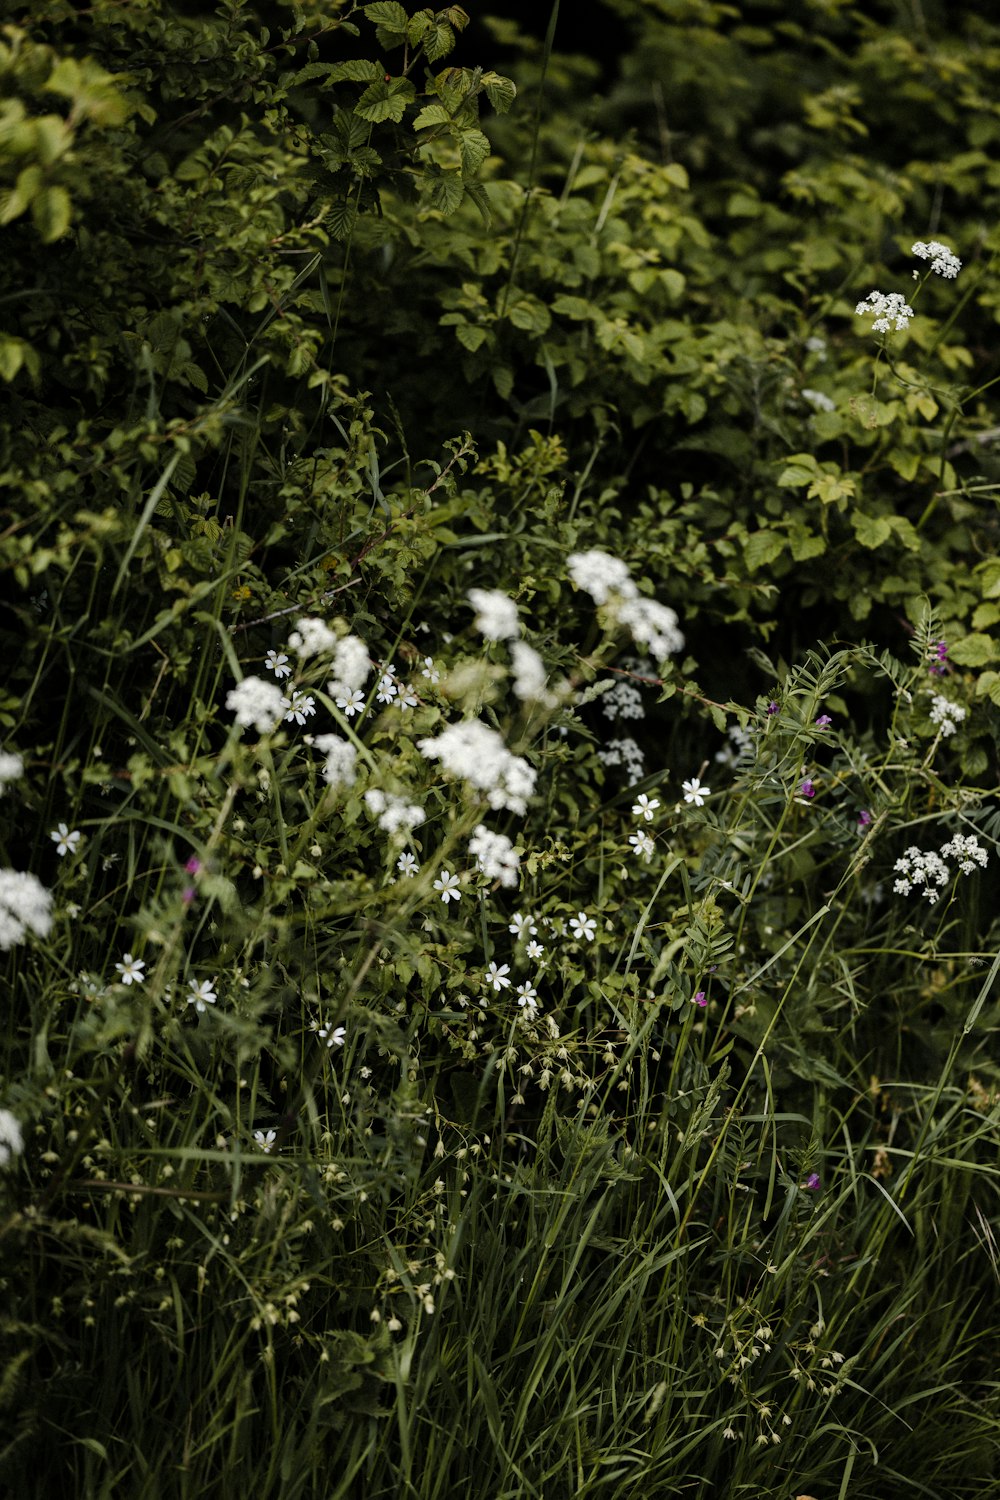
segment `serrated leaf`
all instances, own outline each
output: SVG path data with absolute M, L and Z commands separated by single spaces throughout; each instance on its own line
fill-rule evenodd
M 328 73 L 330 81 L 374 82 L 384 78 L 384 72 L 376 63 L 360 59 L 347 61 L 321 69 Z M 306 68 L 302 73 L 307 73 L 311 70 Z
M 352 198 L 335 203 L 331 208 L 327 217 L 324 222 L 324 226 L 333 237 L 338 240 L 343 240 L 348 238 L 352 232 L 357 219 L 358 213 L 356 201 Z
M 412 99 L 414 90 L 407 80 L 393 80 L 387 84 L 381 79 L 366 87 L 354 109 L 355 116 L 373 123 L 380 123 L 390 119 L 397 124 L 402 119 L 406 105 Z
M 973 632 L 948 647 L 949 659 L 958 665 L 968 667 L 981 667 L 1000 658 L 1000 644 L 992 636 Z
M 490 154 L 491 147 L 488 138 L 480 131 L 473 129 L 462 130 L 459 141 L 463 175 L 474 176 Z
M 492 72 L 488 72 L 483 75 L 480 81 L 493 108 L 499 113 L 506 113 L 512 105 L 517 93 L 516 87 L 512 80 Z
M 458 341 L 471 352 L 478 350 L 487 338 L 487 331 L 481 327 L 469 324 L 462 324 L 457 326 L 455 331 Z
M 748 571 L 754 572 L 775 560 L 785 547 L 786 539 L 782 536 L 765 528 L 747 536 L 744 552 L 745 560 Z
M 486 227 L 490 229 L 492 222 L 492 216 L 488 196 L 482 183 L 475 180 L 466 180 L 465 189 L 467 195 L 474 203 L 484 221 Z
M 408 21 L 406 30 L 407 40 L 411 46 L 416 46 L 434 24 L 433 12 L 427 9 L 416 12 Z
M 428 61 L 436 61 L 446 56 L 455 48 L 455 36 L 451 26 L 445 22 L 436 22 L 431 29 L 424 35 L 424 49 Z
M 431 179 L 428 192 L 428 196 L 433 207 L 447 216 L 455 212 L 460 205 L 465 193 L 465 187 L 459 173 L 443 173 L 439 176 Z
M 382 28 L 396 33 L 405 38 L 408 22 L 408 16 L 402 5 L 393 0 L 373 0 L 373 2 L 363 6 L 364 14 L 369 21 Z
M 810 454 L 796 454 L 791 456 L 777 481 L 778 486 L 796 488 L 810 484 L 815 480 L 818 470 L 817 460 Z
M 413 122 L 414 129 L 424 129 L 451 124 L 452 116 L 444 106 L 438 103 L 433 103 L 425 106 L 419 111 Z
M 65 188 L 56 185 L 43 189 L 33 200 L 31 206 L 32 219 L 44 243 L 51 243 L 63 236 L 69 228 L 72 215 L 71 201 Z
M 883 516 L 872 516 L 856 510 L 851 515 L 851 524 L 860 545 L 871 550 L 878 548 L 891 536 L 892 530 L 889 519 Z

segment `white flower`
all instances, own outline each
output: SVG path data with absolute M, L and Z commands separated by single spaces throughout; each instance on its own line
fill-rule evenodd
M 512 686 L 515 696 L 523 702 L 536 702 L 548 707 L 555 707 L 559 699 L 546 688 L 546 672 L 542 658 L 536 650 L 523 641 L 514 640 L 510 648 L 514 675 Z
M 369 809 L 378 819 L 378 826 L 394 836 L 419 826 L 425 820 L 425 813 L 419 805 L 407 802 L 405 797 L 395 794 L 388 794 L 377 788 L 372 788 L 365 792 L 364 799 Z
M 383 674 L 379 680 L 376 691 L 377 701 L 388 704 L 397 696 L 399 690 L 394 678 L 388 674 Z
M 495 809 L 505 808 L 520 815 L 527 811 L 527 799 L 534 791 L 536 773 L 523 758 L 513 755 L 506 747 L 499 733 L 477 720 L 466 720 L 447 726 L 436 739 L 424 738 L 417 741 L 418 749 L 425 758 L 439 761 L 446 772 L 463 779 L 486 794 L 489 805 Z
M 531 914 L 516 913 L 512 917 L 508 930 L 518 940 L 526 936 L 534 936 L 537 932 L 537 926 Z
M 7 785 L 20 778 L 23 774 L 23 761 L 20 755 L 9 752 L 0 752 L 0 795 L 2 795 Z
M 226 707 L 234 713 L 237 724 L 243 728 L 255 727 L 261 735 L 274 729 L 282 717 L 286 702 L 279 687 L 256 677 L 251 676 L 244 679 L 227 694 Z
M 294 721 L 300 725 L 304 725 L 307 717 L 314 715 L 316 711 L 314 698 L 301 692 L 293 690 L 291 699 L 285 696 L 281 698 L 282 707 L 286 710 L 284 717 L 286 722 Z
M 13 1157 L 21 1154 L 23 1150 L 23 1139 L 19 1122 L 11 1112 L 5 1109 L 0 1109 L 0 1169 L 8 1166 Z
M 50 832 L 50 838 L 56 843 L 58 856 L 62 857 L 70 853 L 75 853 L 82 836 L 78 830 L 70 831 L 66 823 L 62 822 L 57 825 L 57 829 Z
M 678 627 L 677 615 L 672 609 L 648 598 L 638 596 L 626 601 L 617 608 L 617 620 L 629 629 L 636 644 L 646 647 L 657 660 L 680 651 L 684 644 L 684 637 Z
M 371 670 L 371 665 L 367 646 L 360 638 L 349 635 L 338 641 L 333 664 L 333 674 L 328 685 L 329 692 L 335 699 L 339 697 L 350 698 L 354 691 L 363 687 Z
M 490 831 L 484 824 L 478 824 L 469 845 L 469 852 L 475 858 L 477 867 L 487 878 L 499 880 L 501 886 L 509 888 L 517 886 L 518 881 L 520 856 L 516 852 L 510 839 L 504 835 Z
M 639 795 L 632 807 L 633 816 L 641 817 L 648 822 L 653 821 L 654 815 L 660 804 L 657 799 L 651 799 L 644 793 Z
M 305 617 L 296 621 L 296 628 L 289 638 L 289 646 L 303 660 L 313 656 L 330 653 L 337 649 L 339 644 L 337 635 L 322 620 L 312 617 Z
M 976 835 L 955 834 L 952 839 L 941 847 L 940 853 L 943 858 L 952 858 L 959 862 L 959 867 L 962 873 L 967 875 L 973 873 L 977 864 L 984 869 L 988 862 L 987 851 L 981 847 Z
M 431 684 L 436 684 L 440 679 L 440 672 L 435 666 L 434 659 L 430 656 L 425 656 L 423 668 L 421 672 L 421 676 L 429 680 Z
M 187 997 L 187 1003 L 194 1006 L 198 1012 L 204 1012 L 207 1005 L 216 1003 L 217 995 L 213 987 L 215 981 L 203 980 L 198 982 L 190 978 L 188 982 L 189 993 Z
M 144 983 L 144 977 L 143 970 L 146 962 L 141 959 L 134 959 L 130 952 L 125 952 L 122 962 L 116 963 L 115 968 L 120 977 L 120 982 L 127 987 L 134 983 Z
M 266 668 L 280 679 L 290 676 L 292 670 L 287 655 L 268 649 L 265 659 Z
M 682 783 L 684 794 L 684 802 L 692 803 L 697 807 L 703 806 L 706 796 L 710 795 L 709 789 L 701 784 L 700 780 L 696 777 Z
M 814 409 L 823 412 L 833 412 L 836 408 L 836 404 L 829 396 L 822 392 L 811 388 L 802 388 L 801 396 L 812 405 Z
M 519 636 L 520 630 L 517 607 L 513 600 L 501 591 L 474 588 L 468 591 L 467 598 L 476 612 L 474 623 L 476 629 L 489 641 L 512 640 Z
M 590 594 L 596 604 L 604 605 L 613 592 L 624 599 L 634 598 L 637 591 L 627 566 L 623 561 L 595 548 L 585 552 L 570 554 L 567 560 L 567 568 L 571 581 L 578 587 Z
M 507 977 L 509 973 L 509 964 L 498 966 L 495 962 L 491 962 L 487 972 L 484 977 L 484 983 L 492 986 L 497 993 L 511 986 L 511 980 Z
M 628 841 L 633 847 L 636 853 L 642 855 L 645 861 L 649 862 L 654 851 L 654 842 L 643 830 L 629 835 Z
M 515 991 L 517 998 L 518 1007 L 526 1007 L 533 1011 L 537 1008 L 537 992 L 530 983 L 526 982 L 518 986 Z
M 260 1130 L 254 1130 L 254 1141 L 263 1152 L 270 1153 L 277 1138 L 277 1133 L 273 1128 L 266 1131 Z
M 569 926 L 572 934 L 575 938 L 593 942 L 596 932 L 596 921 L 583 911 L 579 911 L 577 916 L 569 919 Z
M 602 711 L 606 717 L 613 721 L 617 719 L 644 719 L 645 711 L 639 688 L 620 678 L 601 698 Z
M 343 1025 L 331 1028 L 329 1023 L 317 1026 L 317 1034 L 319 1039 L 325 1042 L 328 1049 L 338 1046 L 339 1047 L 344 1045 L 346 1034 L 346 1029 Z
M 441 893 L 441 899 L 446 905 L 450 900 L 459 901 L 461 894 L 459 887 L 459 878 L 446 869 L 443 869 L 440 876 L 433 883 L 433 889 Z
M 0 871 L 0 950 L 6 951 L 23 941 L 28 930 L 41 937 L 46 937 L 52 928 L 51 895 L 34 876 L 28 873 L 6 869 Z
M 343 711 L 346 717 L 351 718 L 364 709 L 365 701 L 364 694 L 358 689 L 354 689 L 335 698 L 336 706 Z
M 542 958 L 544 954 L 544 945 L 533 939 L 527 943 L 525 950 L 526 955 L 530 958 L 537 960 Z
M 926 900 L 931 904 L 937 903 L 940 888 L 947 884 L 950 874 L 949 869 L 940 855 L 931 851 L 925 853 L 911 845 L 895 863 L 893 869 L 900 874 L 893 887 L 894 891 L 906 895 L 916 886 L 921 886 Z
M 419 871 L 420 867 L 414 855 L 409 852 L 404 852 L 399 857 L 396 863 L 396 867 L 405 878 L 414 877 Z
M 405 683 L 400 689 L 399 697 L 397 706 L 401 709 L 406 710 L 412 709 L 418 706 L 419 700 L 411 686 Z
M 955 732 L 957 725 L 966 718 L 966 708 L 950 702 L 942 695 L 933 695 L 932 704 L 929 714 L 931 721 L 939 726 L 943 736 L 947 737 Z
M 900 293 L 884 293 L 874 290 L 867 297 L 856 305 L 856 315 L 861 316 L 875 314 L 872 327 L 874 332 L 888 332 L 893 321 L 897 330 L 905 330 L 915 314 Z
M 599 747 L 596 752 L 598 759 L 606 766 L 624 766 L 629 784 L 633 785 L 642 779 L 645 773 L 643 752 L 632 738 L 617 738 L 609 740 L 604 747 Z
M 341 786 L 351 786 L 355 783 L 357 751 L 354 745 L 336 734 L 328 734 L 315 737 L 313 745 L 327 756 L 322 774 L 328 785 L 334 788 Z
M 929 242 L 916 241 L 911 248 L 911 253 L 919 258 L 931 260 L 931 271 L 949 279 L 955 279 L 963 263 L 949 247 L 941 242 L 934 240 Z

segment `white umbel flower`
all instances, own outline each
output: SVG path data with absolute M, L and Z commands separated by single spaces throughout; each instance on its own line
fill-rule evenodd
M 475 859 L 477 868 L 490 879 L 497 879 L 504 888 L 516 887 L 518 882 L 520 858 L 508 837 L 490 830 L 483 824 L 478 824 L 469 843 L 469 852 Z
M 358 637 L 349 635 L 338 641 L 333 664 L 333 674 L 328 686 L 332 698 L 350 698 L 352 694 L 363 687 L 371 671 L 371 665 L 367 645 Z
M 955 279 L 962 265 L 961 260 L 942 242 L 933 240 L 929 242 L 916 241 L 911 248 L 911 253 L 918 258 L 931 261 L 930 271 L 948 279 Z
M 6 1168 L 13 1158 L 21 1154 L 23 1150 L 23 1139 L 20 1124 L 14 1115 L 6 1109 L 0 1109 L 0 1168 Z
M 877 290 L 872 290 L 867 297 L 856 305 L 856 316 L 875 315 L 872 326 L 873 332 L 889 332 L 893 322 L 898 331 L 904 331 L 915 314 L 900 293 L 883 293 Z
M 326 755 L 326 760 L 322 773 L 325 781 L 333 788 L 353 785 L 356 779 L 356 766 L 357 750 L 350 742 L 335 734 L 326 734 L 315 737 L 313 741 L 314 746 Z
M 295 651 L 301 660 L 314 656 L 328 654 L 336 650 L 339 644 L 337 635 L 324 621 L 313 617 L 305 617 L 296 621 L 296 628 L 289 637 L 288 644 L 290 649 Z
M 283 717 L 285 700 L 279 687 L 254 676 L 245 678 L 227 694 L 226 707 L 234 713 L 237 724 L 244 728 L 255 727 L 259 733 L 263 734 L 273 730 Z
M 596 604 L 604 605 L 613 592 L 626 599 L 635 597 L 637 591 L 628 567 L 623 561 L 597 549 L 592 549 L 584 552 L 570 554 L 567 560 L 567 568 L 571 581 L 579 588 L 590 594 Z
M 2 795 L 7 785 L 20 778 L 23 774 L 23 761 L 20 755 L 9 752 L 0 752 L 0 795 Z
M 464 780 L 485 794 L 490 806 L 496 809 L 504 808 L 523 816 L 527 809 L 527 798 L 533 794 L 537 774 L 526 760 L 511 753 L 505 745 L 500 734 L 476 720 L 466 720 L 450 725 L 436 738 L 424 738 L 417 741 L 418 749 L 425 758 L 438 761 L 448 774 Z
M 0 951 L 6 951 L 23 941 L 29 931 L 40 937 L 48 936 L 52 923 L 52 896 L 31 873 L 0 869 Z
M 501 591 L 472 588 L 466 596 L 476 613 L 474 625 L 487 641 L 515 640 L 521 633 L 516 603 Z

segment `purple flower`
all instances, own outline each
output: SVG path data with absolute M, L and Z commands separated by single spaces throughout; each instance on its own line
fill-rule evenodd
M 186 862 L 184 866 L 185 871 L 192 875 L 197 875 L 203 868 L 201 861 L 196 856 L 192 855 Z
M 818 1191 L 821 1184 L 820 1175 L 814 1172 L 807 1177 L 804 1187 L 810 1191 Z
M 768 705 L 766 711 L 769 716 L 773 716 L 779 712 L 779 707 L 778 703 L 772 700 Z
M 693 1002 L 699 1007 L 704 1009 L 707 1005 L 707 998 L 705 992 L 699 990 L 693 997 Z
M 931 665 L 929 669 L 931 675 L 944 675 L 945 671 L 944 663 L 947 658 L 948 649 L 947 644 L 943 639 L 934 644 L 933 653 L 936 658 L 935 664 Z
M 824 729 L 832 723 L 832 719 L 828 714 L 823 714 L 816 718 L 814 722 L 817 728 Z
M 195 899 L 196 893 L 193 887 L 188 886 L 183 889 L 182 894 L 182 901 L 185 906 L 189 906 Z
M 807 778 L 800 783 L 799 790 L 802 796 L 810 799 L 814 797 L 815 793 L 815 786 L 811 779 Z
M 865 827 L 871 824 L 872 820 L 872 815 L 870 811 L 866 809 L 862 809 L 859 813 L 857 822 L 860 827 Z

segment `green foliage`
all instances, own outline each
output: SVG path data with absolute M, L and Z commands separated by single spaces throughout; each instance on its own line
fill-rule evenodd
M 0 296 L 2 643 L 8 665 L 0 697 L 0 947 L 11 1018 L 0 1049 L 1 1482 L 19 1494 L 258 1497 L 755 1495 L 977 1496 L 990 1488 L 999 1426 L 995 1281 L 1000 1087 L 996 1039 L 1000 569 L 995 554 L 991 328 L 1000 302 L 993 256 L 996 27 L 963 5 L 907 25 L 839 4 L 753 7 L 607 0 L 626 53 L 606 98 L 592 98 L 597 67 L 492 24 L 498 71 L 467 63 L 466 11 L 346 0 L 0 2 L 0 206 L 8 286 Z M 853 310 L 873 284 L 915 304 L 911 326 L 878 336 Z M 908 247 L 940 232 L 966 261 L 957 280 L 937 278 Z M 442 748 L 458 725 L 477 737 L 461 755 Z

